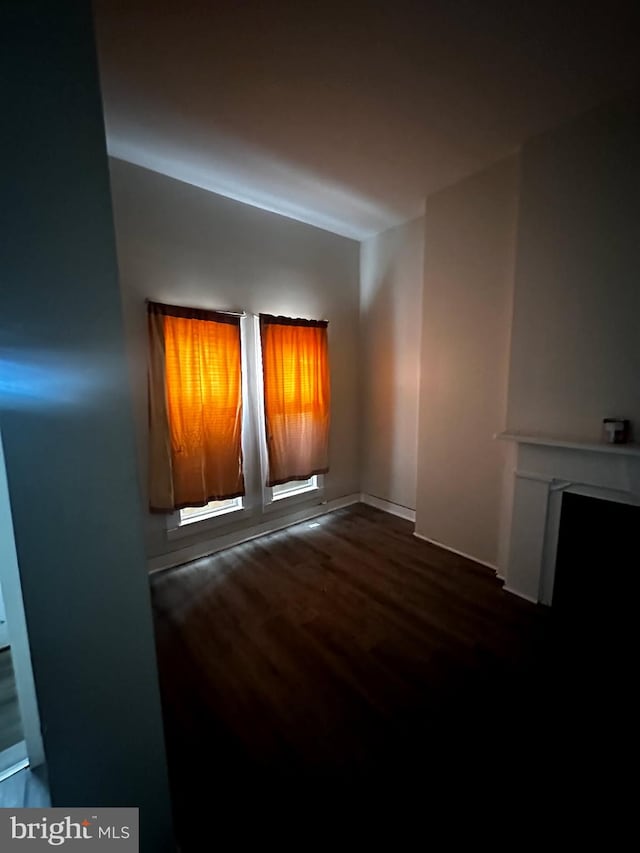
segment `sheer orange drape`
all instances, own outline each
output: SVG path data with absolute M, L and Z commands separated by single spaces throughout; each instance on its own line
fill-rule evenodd
M 171 511 L 188 506 L 202 506 L 211 501 L 237 497 L 244 494 L 241 440 L 242 413 L 240 319 L 232 315 L 151 303 L 147 304 L 150 345 L 149 380 L 149 417 L 150 439 L 149 496 L 151 510 Z
M 327 322 L 293 319 L 260 314 L 260 320 L 268 458 L 269 466 L 267 485 L 272 486 L 294 480 L 304 480 L 313 475 L 328 472 L 328 452 L 330 409 L 330 386 L 328 357 Z

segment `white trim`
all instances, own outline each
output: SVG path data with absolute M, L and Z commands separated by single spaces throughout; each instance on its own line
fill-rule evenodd
M 253 408 L 255 420 L 255 428 L 257 443 L 257 453 L 256 457 L 259 469 L 262 512 L 266 511 L 272 506 L 273 500 L 272 490 L 266 484 L 269 467 L 266 434 L 264 390 L 264 377 L 262 355 L 262 345 L 260 331 L 260 322 L 258 314 L 254 314 L 252 328 L 253 362 Z
M 361 494 L 352 494 L 293 513 L 285 517 L 276 519 L 219 537 L 204 543 L 200 543 L 166 554 L 149 559 L 147 564 L 149 573 L 166 570 L 210 555 L 217 552 L 248 541 L 269 533 L 274 532 L 353 504 L 360 502 Z
M 505 431 L 500 433 L 494 434 L 493 438 L 497 440 L 507 440 L 522 444 L 536 445 L 576 450 L 584 450 L 592 452 L 631 456 L 640 456 L 640 444 L 633 442 L 624 444 L 590 441 L 579 439 L 550 436 L 536 435 Z
M 299 481 L 290 481 L 286 483 L 271 487 L 272 497 L 272 503 L 277 503 L 292 497 L 319 491 L 319 475 L 315 474 L 309 477 L 305 480 Z M 275 490 L 286 485 L 290 487 L 277 494 Z
M 560 479 L 546 475 L 541 475 L 531 472 L 514 469 L 515 478 L 548 484 L 550 492 L 563 491 L 576 485 L 570 481 Z
M 22 740 L 0 752 L 0 782 L 22 769 L 30 765 L 25 741 Z
M 188 508 L 186 507 L 178 511 L 180 519 L 180 526 L 184 527 L 202 520 L 214 518 L 226 515 L 244 509 L 242 495 L 235 498 L 227 499 L 227 505 L 216 509 L 210 509 L 210 505 L 216 502 L 223 503 L 223 501 L 211 501 L 203 507 L 199 507 L 198 512 L 183 517 L 182 513 Z
M 638 445 L 611 445 L 540 437 L 506 436 L 517 443 L 517 459 L 513 469 L 513 493 L 511 497 L 511 519 L 508 557 L 503 565 L 507 581 L 507 591 L 548 606 L 552 606 L 563 494 L 569 492 L 606 500 L 616 500 L 624 504 L 640 505 L 640 460 Z
M 11 653 L 24 737 L 26 742 L 26 752 L 32 768 L 44 764 L 45 758 L 28 637 L 27 625 L 22 596 L 22 590 L 16 550 L 1 436 L 0 437 L 0 576 L 9 634 L 11 641 Z
M 166 534 L 167 541 L 183 538 L 192 537 L 206 530 L 213 531 L 241 517 L 246 519 L 252 515 L 252 511 L 245 506 L 243 497 L 243 505 L 230 507 L 214 513 L 193 518 L 185 522 L 180 522 L 180 511 L 176 511 L 168 516 L 168 525 L 178 525 L 167 527 Z
M 0 771 L 0 784 L 6 780 L 12 776 L 29 767 L 29 761 L 26 757 L 25 759 L 21 760 L 2 771 Z
M 414 510 L 363 492 L 360 496 L 361 502 L 372 506 L 385 512 L 415 523 L 416 514 Z
M 293 506 L 314 500 L 318 503 L 322 503 L 324 492 L 324 475 L 313 475 L 316 480 L 316 485 L 312 487 L 289 494 L 284 494 L 280 497 L 274 499 L 272 487 L 263 485 L 263 501 L 262 512 L 266 514 L 281 510 L 284 507 Z
M 545 483 L 550 485 L 554 482 L 554 478 L 550 476 L 542 475 L 527 471 L 519 470 L 515 470 L 514 474 L 517 478 L 522 479 Z
M 535 597 L 524 593 L 512 588 L 505 584 L 503 586 L 503 590 L 510 594 L 514 595 L 533 604 L 541 603 Z
M 415 531 L 413 535 L 417 538 L 457 555 L 489 568 L 497 574 L 498 574 L 498 569 L 496 565 L 480 559 L 469 554 L 446 545 L 442 543 L 427 537 Z

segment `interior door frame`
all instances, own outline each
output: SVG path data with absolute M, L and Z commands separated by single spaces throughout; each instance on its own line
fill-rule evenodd
M 0 584 L 2 588 L 18 700 L 22 721 L 24 741 L 0 753 L 0 761 L 5 764 L 9 760 L 13 766 L 27 759 L 32 768 L 45 764 L 45 757 L 31 659 L 14 534 L 1 433 L 0 434 Z

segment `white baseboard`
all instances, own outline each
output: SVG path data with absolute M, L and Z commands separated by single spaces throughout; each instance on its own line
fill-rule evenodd
M 520 592 L 517 590 L 512 588 L 505 584 L 502 589 L 507 592 L 523 599 L 534 604 L 539 604 L 538 600 L 534 597 Z
M 415 523 L 415 519 L 416 515 L 414 510 L 392 502 L 378 498 L 369 494 L 363 493 L 360 496 L 360 501 L 386 512 L 404 519 Z
M 347 496 L 295 512 L 283 517 L 266 521 L 260 524 L 203 542 L 198 543 L 169 553 L 150 558 L 147 563 L 148 571 L 152 573 L 176 567 L 259 537 L 323 515 L 338 509 L 360 502 L 361 494 L 352 494 Z
M 474 556 L 446 545 L 416 532 L 413 533 L 415 537 L 457 555 L 489 568 L 497 574 L 498 570 L 496 565 L 480 559 Z

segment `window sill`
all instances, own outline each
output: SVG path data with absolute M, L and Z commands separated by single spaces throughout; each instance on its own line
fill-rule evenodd
M 231 509 L 217 515 L 199 519 L 194 519 L 181 525 L 167 528 L 166 534 L 168 541 L 177 540 L 201 535 L 208 532 L 212 532 L 222 528 L 227 527 L 238 522 L 250 519 L 254 514 L 254 510 L 245 507 Z
M 294 489 L 284 493 L 280 493 L 272 497 L 272 502 L 278 502 L 290 498 L 312 493 L 318 491 L 319 487 L 315 484 L 310 486 L 304 486 L 298 489 Z
M 321 503 L 324 499 L 324 489 L 322 485 L 290 495 L 283 495 L 264 503 L 262 511 L 266 514 L 282 509 L 303 504 L 314 504 Z

